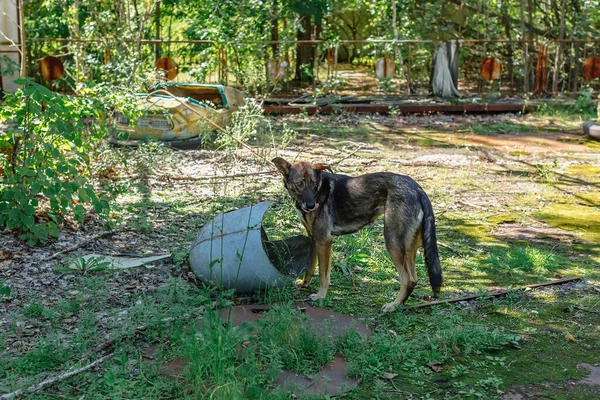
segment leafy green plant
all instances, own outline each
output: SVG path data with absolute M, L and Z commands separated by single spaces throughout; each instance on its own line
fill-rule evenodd
M 395 84 L 392 78 L 381 78 L 379 79 L 378 90 L 379 90 L 385 93 L 393 93 L 395 90 Z
M 556 159 L 555 158 L 552 165 L 544 164 L 536 164 L 535 167 L 536 171 L 536 175 L 546 181 L 548 181 L 552 178 L 553 170 L 559 167 L 559 165 Z
M 60 265 L 56 267 L 56 271 L 63 273 L 77 273 L 83 275 L 94 272 L 102 271 L 107 269 L 111 266 L 111 262 L 106 260 L 106 258 L 102 256 L 84 257 L 80 255 L 70 259 L 67 264 Z
M 61 344 L 58 338 L 54 337 L 49 338 L 47 337 L 39 340 L 35 347 L 29 351 L 21 358 L 17 361 L 15 366 L 17 370 L 23 373 L 36 373 L 54 368 L 68 360 L 69 353 L 67 348 Z
M 1 283 L 0 281 L 0 299 L 5 298 L 10 298 L 12 292 L 11 288 L 6 282 L 2 281 Z
M 88 172 L 91 144 L 102 135 L 102 130 L 86 126 L 86 118 L 101 118 L 101 108 L 88 98 L 63 96 L 52 92 L 27 78 L 16 81 L 24 86 L 16 94 L 7 96 L 0 114 L 0 121 L 9 122 L 8 132 L 0 133 L 0 174 L 4 176 L 0 188 L 0 229 L 16 229 L 20 234 L 20 238 L 30 244 L 47 241 L 49 237 L 58 237 L 59 227 L 66 215 L 72 214 L 76 221 L 83 222 L 91 206 L 99 214 L 107 213 L 108 202 L 98 196 L 90 182 Z
M 19 68 L 19 64 L 12 58 L 6 55 L 1 55 L 0 58 L 0 75 L 12 75 L 16 73 L 18 74 Z
M 27 317 L 32 318 L 38 318 L 42 316 L 44 312 L 45 309 L 44 304 L 38 301 L 34 301 L 27 304 L 25 306 L 23 310 L 23 314 Z

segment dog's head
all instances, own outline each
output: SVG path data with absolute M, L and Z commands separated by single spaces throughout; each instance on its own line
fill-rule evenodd
M 327 170 L 332 171 L 330 165 L 321 163 L 312 164 L 308 162 L 299 162 L 293 165 L 282 158 L 278 157 L 271 160 L 283 176 L 285 186 L 289 194 L 296 203 L 299 204 L 304 212 L 309 212 L 317 210 L 320 205 L 315 198 L 321 187 L 322 179 L 322 171 Z

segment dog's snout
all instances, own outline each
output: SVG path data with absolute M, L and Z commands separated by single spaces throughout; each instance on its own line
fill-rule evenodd
M 316 201 L 312 192 L 312 191 L 308 190 L 304 190 L 302 194 L 302 202 L 301 200 L 302 208 L 306 211 L 311 211 L 315 209 L 316 205 Z

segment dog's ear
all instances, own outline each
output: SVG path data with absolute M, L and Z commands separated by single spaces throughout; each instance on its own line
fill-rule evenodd
M 312 164 L 312 167 L 316 170 L 320 172 L 327 170 L 333 173 L 333 172 L 332 168 L 330 164 L 322 163 L 315 163 L 317 164 Z
M 291 166 L 291 164 L 282 158 L 281 157 L 277 157 L 271 160 L 273 163 L 285 178 L 287 178 L 288 177 L 289 169 Z

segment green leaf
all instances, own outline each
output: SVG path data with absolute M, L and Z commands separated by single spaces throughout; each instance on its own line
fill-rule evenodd
M 34 217 L 31 215 L 29 215 L 21 214 L 21 220 L 24 226 L 29 229 L 30 228 L 34 225 Z
M 30 216 L 34 215 L 35 211 L 35 207 L 32 205 L 28 204 L 23 207 L 23 211 L 25 215 L 30 215 Z
M 60 235 L 60 231 L 57 226 L 54 222 L 49 222 L 48 225 L 48 231 L 49 235 L 53 237 L 57 237 Z
M 79 205 L 77 205 L 74 209 L 74 219 L 79 222 L 83 223 L 84 221 L 84 215 L 85 209 L 83 206 Z
M 27 167 L 20 167 L 18 166 L 15 168 L 17 173 L 21 176 L 26 176 L 30 177 L 35 176 L 35 170 L 32 169 Z
M 22 85 L 23 86 L 31 84 L 33 82 L 32 78 L 26 77 L 22 77 L 24 78 L 19 78 L 14 80 L 14 83 L 18 85 Z
M 0 283 L 0 297 L 4 297 L 7 298 L 11 296 L 11 289 L 9 285 L 7 284 L 3 282 L 4 283 Z
M 43 242 L 47 241 L 49 229 L 46 225 L 34 225 L 30 229 L 37 239 Z

